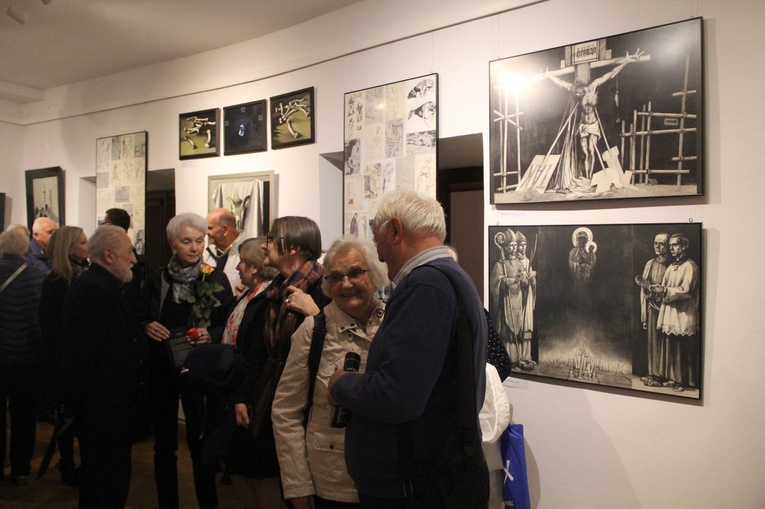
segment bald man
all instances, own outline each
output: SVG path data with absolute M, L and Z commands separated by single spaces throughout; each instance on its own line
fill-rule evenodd
M 204 262 L 223 271 L 229 279 L 234 295 L 240 295 L 243 289 L 237 267 L 240 260 L 239 251 L 239 245 L 246 239 L 239 232 L 236 226 L 236 219 L 232 212 L 224 208 L 211 210 L 206 217 L 207 226 L 208 246 L 203 255 Z

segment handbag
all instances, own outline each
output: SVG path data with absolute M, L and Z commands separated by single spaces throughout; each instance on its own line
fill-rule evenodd
M 431 466 L 426 470 L 418 469 L 412 453 L 414 449 L 411 421 L 396 426 L 400 467 L 407 496 L 420 497 L 428 507 L 443 509 L 486 509 L 490 494 L 489 473 L 483 452 L 481 432 L 478 426 L 478 411 L 476 407 L 476 394 L 472 334 L 462 296 L 452 276 L 438 267 L 434 267 L 446 275 L 454 288 L 460 310 L 456 328 L 458 383 L 457 425 L 450 433 Z
M 504 432 L 501 438 L 501 446 L 504 475 L 503 487 L 505 507 L 513 507 L 517 509 L 531 509 L 530 500 L 523 430 L 523 424 L 510 424 Z

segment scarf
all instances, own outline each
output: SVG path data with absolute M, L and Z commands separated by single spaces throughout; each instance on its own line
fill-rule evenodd
M 175 254 L 167 265 L 167 270 L 173 282 L 173 302 L 177 304 L 186 303 L 188 298 L 193 292 L 193 287 L 192 283 L 200 276 L 200 267 L 201 259 L 195 264 L 186 268 L 181 267 Z
M 76 279 L 86 271 L 89 266 L 88 260 L 83 260 L 82 262 L 78 262 L 71 258 L 69 259 L 72 269 L 72 282 Z
M 249 302 L 266 288 L 271 281 L 268 280 L 263 282 L 256 287 L 250 290 L 240 298 L 227 320 L 224 330 L 221 343 L 236 345 L 239 328 Z
M 267 291 L 266 297 L 269 301 L 267 312 L 265 335 L 266 340 L 272 355 L 278 358 L 283 355 L 285 357 L 289 349 L 291 337 L 298 325 L 298 318 L 304 318 L 297 313 L 288 309 L 285 303 L 288 287 L 293 286 L 307 293 L 312 288 L 321 281 L 325 270 L 317 261 L 309 260 L 296 270 L 286 279 L 282 274 L 278 274 Z

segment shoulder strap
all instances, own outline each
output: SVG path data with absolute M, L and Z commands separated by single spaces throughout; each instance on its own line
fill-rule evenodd
M 24 263 L 17 268 L 6 280 L 0 287 L 0 292 L 4 291 L 17 276 L 26 269 L 27 265 Z
M 326 323 L 326 318 L 323 312 L 321 312 L 314 317 L 314 326 L 308 360 L 309 376 L 309 389 L 307 393 L 307 401 L 304 410 L 304 417 L 303 421 L 305 427 L 307 424 L 313 400 L 313 394 L 325 338 L 327 332 Z

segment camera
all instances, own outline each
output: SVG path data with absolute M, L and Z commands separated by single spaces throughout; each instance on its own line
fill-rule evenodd
M 337 406 L 333 412 L 331 426 L 335 428 L 343 428 L 347 426 L 350 420 L 351 414 L 350 410 L 340 406 Z M 347 372 L 358 372 L 361 360 L 360 355 L 354 352 L 346 353 L 343 370 Z

